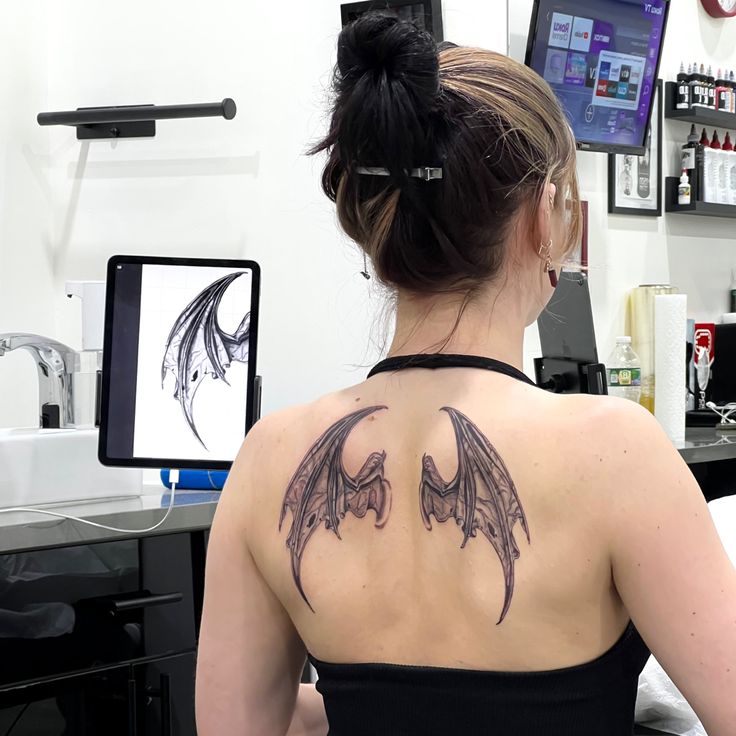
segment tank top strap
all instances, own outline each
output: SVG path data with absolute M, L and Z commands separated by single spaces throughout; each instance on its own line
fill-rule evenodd
M 418 355 L 397 356 L 381 361 L 370 371 L 368 378 L 383 373 L 393 372 L 410 369 L 425 369 L 466 368 L 482 369 L 497 373 L 502 374 L 536 387 L 535 383 L 520 370 L 506 363 L 483 356 L 448 354 L 416 354 Z

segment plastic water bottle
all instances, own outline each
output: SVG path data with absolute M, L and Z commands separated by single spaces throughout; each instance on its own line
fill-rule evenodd
M 616 346 L 608 361 L 607 368 L 608 389 L 609 395 L 624 398 L 639 403 L 641 396 L 641 365 L 639 357 L 631 347 L 631 337 L 619 337 L 616 341 Z

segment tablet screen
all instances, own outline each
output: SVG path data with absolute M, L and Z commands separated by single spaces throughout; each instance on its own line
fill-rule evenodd
M 144 467 L 202 468 L 213 469 L 230 467 L 253 420 L 259 269 L 254 262 L 118 257 L 109 263 L 108 276 L 100 442 L 100 459 L 104 464 Z

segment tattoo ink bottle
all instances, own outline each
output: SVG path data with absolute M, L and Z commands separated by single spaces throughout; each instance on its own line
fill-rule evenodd
M 736 205 L 736 153 L 729 134 L 727 132 L 723 149 L 727 153 L 726 166 L 727 172 L 726 172 L 728 187 L 728 198 L 727 203 L 731 205 Z
M 715 78 L 712 70 L 712 66 L 709 66 L 707 74 L 707 78 L 708 100 L 707 107 L 712 110 L 716 110 L 716 89 Z
M 682 206 L 686 206 L 691 204 L 691 187 L 688 176 L 687 170 L 683 169 L 678 190 L 678 204 Z
M 687 141 L 682 148 L 682 168 L 688 170 L 689 176 L 696 167 L 696 151 L 699 141 L 695 124 L 692 124 L 690 134 L 688 137 Z
M 705 70 L 704 64 L 700 64 L 698 77 L 699 81 L 699 107 L 708 108 L 709 93 L 708 92 L 708 79 Z
M 713 203 L 719 203 L 719 166 L 721 162 L 721 145 L 717 131 L 715 131 L 709 147 L 705 152 L 705 201 Z
M 696 160 L 697 183 L 696 188 L 696 193 L 698 201 L 708 201 L 706 196 L 707 178 L 707 167 L 710 160 L 710 140 L 705 129 L 703 129 L 701 138 L 697 147 Z
M 687 171 L 692 194 L 694 199 L 698 199 L 698 157 L 699 139 L 695 125 L 693 124 L 687 141 L 682 150 L 682 159 L 681 168 Z
M 687 110 L 691 108 L 691 89 L 690 85 L 691 69 L 689 74 L 685 72 L 684 62 L 681 63 L 680 71 L 677 77 L 678 93 L 676 109 Z
M 701 101 L 700 78 L 698 71 L 697 63 L 692 65 L 692 73 L 690 76 L 691 98 L 691 107 L 702 107 Z
M 723 112 L 730 112 L 730 92 L 728 84 L 721 70 L 719 70 L 716 82 L 716 110 Z

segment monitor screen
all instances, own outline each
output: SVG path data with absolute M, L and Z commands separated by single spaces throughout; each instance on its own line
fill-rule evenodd
M 668 0 L 536 0 L 530 28 L 526 62 L 548 82 L 559 98 L 568 116 L 579 147 L 583 149 L 643 155 L 650 120 L 669 8 Z
M 229 469 L 254 418 L 255 369 L 258 321 L 259 267 L 255 262 L 127 257 L 121 256 L 111 259 L 108 270 L 99 457 L 103 464 L 142 467 Z

